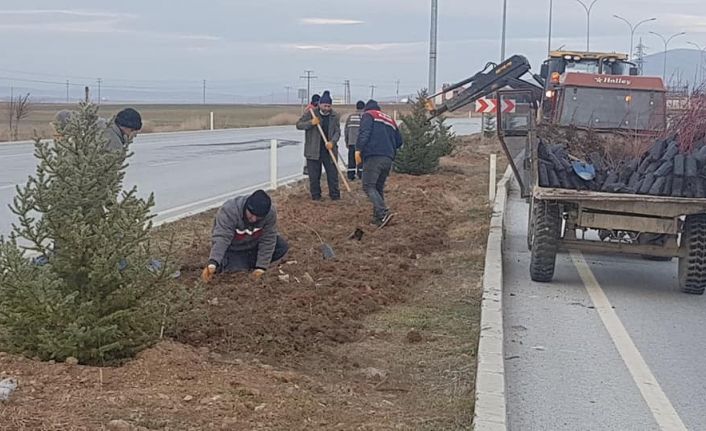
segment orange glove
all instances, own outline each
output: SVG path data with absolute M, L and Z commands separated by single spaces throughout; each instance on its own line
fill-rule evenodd
M 258 268 L 251 273 L 250 277 L 252 281 L 259 281 L 265 272 L 265 270 Z
M 334 146 L 333 142 L 329 141 L 327 141 L 325 145 L 328 151 L 329 150 L 333 150 Z
M 211 282 L 217 269 L 215 264 L 208 264 L 203 270 L 201 276 L 201 278 L 204 283 L 208 283 Z
M 317 116 L 314 116 L 311 121 L 312 126 L 316 126 L 320 124 L 321 121 L 320 120 Z
M 355 161 L 357 166 L 359 166 L 363 164 L 363 161 L 362 156 L 360 151 L 356 151 L 355 154 Z

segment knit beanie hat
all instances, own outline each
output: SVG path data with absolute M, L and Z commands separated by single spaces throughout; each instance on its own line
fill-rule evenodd
M 332 104 L 332 99 L 328 90 L 326 90 L 322 95 L 319 103 L 322 104 Z
M 366 104 L 364 108 L 365 111 L 374 110 L 380 110 L 380 106 L 379 106 L 378 102 L 373 99 L 370 99 Z
M 270 212 L 271 206 L 271 198 L 265 191 L 261 190 L 257 190 L 246 199 L 245 208 L 251 212 L 254 215 L 258 217 L 264 217 Z
M 361 100 L 356 103 L 356 109 L 359 110 L 363 110 L 365 106 L 365 102 Z
M 141 116 L 138 111 L 132 108 L 127 108 L 122 110 L 116 115 L 115 120 L 115 124 L 119 126 L 129 128 L 135 130 L 140 130 L 142 127 L 142 121 Z
M 315 106 L 316 106 L 319 104 L 321 96 L 318 94 L 314 94 L 311 99 L 311 104 Z

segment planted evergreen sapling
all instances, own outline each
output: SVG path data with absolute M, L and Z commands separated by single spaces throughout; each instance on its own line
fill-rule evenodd
M 19 187 L 11 209 L 19 217 L 8 239 L 0 239 L 0 265 L 4 270 L 0 277 L 0 349 L 60 361 L 72 355 L 83 363 L 99 364 L 115 362 L 131 356 L 153 343 L 159 335 L 167 306 L 177 305 L 169 279 L 173 267 L 165 263 L 156 268 L 150 258 L 151 207 L 155 204 L 151 195 L 146 199 L 138 197 L 136 188 L 123 190 L 126 160 L 132 155 L 126 151 L 110 152 L 104 150 L 103 128 L 98 124 L 97 107 L 84 103 L 66 125 L 58 125 L 58 135 L 53 144 L 36 140 L 35 155 L 38 161 L 36 172 L 23 187 Z M 25 256 L 25 250 L 35 251 L 46 264 L 39 266 Z

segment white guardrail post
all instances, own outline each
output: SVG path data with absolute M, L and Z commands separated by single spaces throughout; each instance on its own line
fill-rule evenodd
M 277 146 L 278 142 L 277 139 L 272 139 L 270 142 L 270 186 L 273 190 L 277 188 L 277 168 L 278 164 L 277 157 Z
M 495 200 L 496 194 L 496 186 L 497 154 L 490 154 L 489 182 L 489 201 L 492 202 Z
M 214 130 L 214 113 L 212 110 L 210 113 L 210 130 Z

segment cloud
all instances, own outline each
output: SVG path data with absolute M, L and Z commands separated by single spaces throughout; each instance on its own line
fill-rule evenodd
M 79 18 L 111 18 L 115 19 L 126 18 L 134 18 L 138 16 L 132 14 L 108 12 L 89 11 L 79 10 L 46 9 L 37 9 L 35 10 L 0 10 L 0 15 L 14 15 L 12 16 L 21 15 L 31 16 L 42 15 L 60 15 Z
M 404 48 L 416 47 L 425 45 L 428 42 L 409 42 L 405 43 L 385 43 L 353 44 L 297 44 L 285 45 L 285 48 L 294 50 L 309 51 L 338 52 L 361 51 L 372 51 L 376 52 L 388 50 L 398 50 Z
M 309 25 L 354 25 L 363 24 L 364 21 L 348 19 L 339 19 L 317 18 L 304 18 L 300 20 L 302 24 Z
M 111 34 L 118 33 L 158 39 L 181 40 L 196 42 L 205 42 L 220 41 L 220 37 L 209 35 L 181 33 L 131 29 L 126 26 L 125 21 L 139 19 L 139 15 L 101 11 L 69 10 L 57 9 L 39 9 L 35 10 L 0 10 L 0 31 L 23 31 L 41 33 Z

